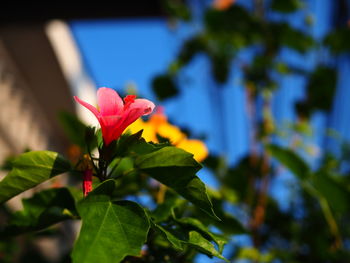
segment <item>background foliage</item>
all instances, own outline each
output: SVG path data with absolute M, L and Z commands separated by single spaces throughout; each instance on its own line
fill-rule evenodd
M 96 174 L 103 167 L 108 167 L 109 179 L 100 184 L 96 179 L 94 191 L 84 200 L 75 187 L 60 187 L 42 191 L 23 201 L 23 210 L 12 214 L 4 202 L 16 195 L 61 173 L 70 172 L 70 186 L 79 186 L 82 171 L 77 163 L 51 151 L 25 153 L 3 166 L 11 172 L 0 182 L 1 220 L 0 260 L 4 262 L 46 262 L 39 249 L 35 249 L 35 241 L 45 236 L 68 237 L 63 229 L 73 220 L 82 220 L 82 228 L 73 250 L 73 240 L 56 262 L 68 262 L 71 251 L 73 262 L 194 262 L 199 253 L 215 258 L 215 262 L 247 260 L 251 262 L 346 262 L 350 255 L 348 243 L 350 234 L 349 223 L 350 180 L 348 168 L 348 145 L 342 138 L 338 141 L 341 151 L 335 154 L 324 149 L 316 165 L 310 162 L 307 138 L 314 135 L 310 121 L 314 113 L 331 111 L 337 84 L 337 73 L 334 65 L 321 63 L 308 71 L 291 63 L 280 54 L 287 49 L 306 57 L 312 51 L 325 50 L 334 58 L 349 52 L 350 29 L 345 25 L 331 31 L 322 39 L 315 39 L 304 30 L 297 29 L 283 20 L 269 19 L 265 13 L 274 12 L 283 17 L 303 9 L 306 3 L 299 0 L 275 0 L 271 1 L 256 1 L 250 10 L 235 3 L 222 10 L 209 6 L 201 15 L 202 28 L 183 43 L 176 58 L 161 75 L 154 77 L 153 89 L 160 101 L 172 98 L 180 92 L 181 73 L 200 53 L 210 60 L 212 76 L 219 90 L 227 82 L 233 66 L 248 48 L 253 54 L 250 61 L 241 65 L 245 92 L 247 97 L 248 114 L 252 135 L 250 143 L 251 151 L 234 166 L 229 166 L 221 156 L 210 156 L 202 163 L 219 181 L 218 189 L 207 189 L 195 173 L 202 167 L 189 154 L 166 141 L 160 144 L 146 143 L 140 133 L 123 135 L 116 145 L 106 148 L 101 145 L 100 133 L 86 127 L 73 116 L 62 114 L 60 118 L 71 140 L 84 154 L 97 147 L 107 163 L 97 162 Z M 271 100 L 280 87 L 279 80 L 291 75 L 298 75 L 306 79 L 306 97 L 295 104 L 296 121 L 287 128 L 276 125 L 271 108 Z M 296 177 L 285 196 L 286 200 L 276 200 L 271 196 L 270 185 L 286 170 Z M 190 24 L 193 18 L 190 8 L 178 1 L 167 1 L 166 9 L 171 19 L 183 20 Z M 311 17 L 305 17 L 305 24 L 312 23 Z M 281 146 L 281 138 L 291 142 Z M 286 210 L 282 205 L 284 201 L 290 204 Z

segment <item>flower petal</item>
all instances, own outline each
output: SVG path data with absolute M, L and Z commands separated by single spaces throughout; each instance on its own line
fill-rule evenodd
M 118 130 L 119 125 L 120 127 L 121 116 L 120 116 L 114 115 L 116 116 L 101 116 L 100 121 L 101 129 L 105 144 L 108 145 L 114 140 L 116 140 L 118 137 L 115 136 L 115 130 Z
M 123 119 L 120 125 L 122 130 L 122 131 L 132 123 L 138 119 L 139 117 L 150 114 L 153 110 L 155 106 L 152 102 L 146 99 L 137 99 L 123 112 L 122 119 Z
M 88 103 L 80 99 L 76 96 L 74 96 L 74 99 L 80 104 L 88 109 L 95 115 L 98 120 L 100 115 L 100 114 L 98 110 L 95 107 Z
M 123 101 L 115 90 L 108 88 L 103 87 L 98 89 L 97 94 L 98 99 L 98 103 L 100 110 L 101 115 L 104 116 L 118 115 L 121 111 L 123 109 L 123 105 L 124 105 Z
M 146 99 L 137 99 L 131 104 L 130 105 L 128 109 L 130 111 L 138 109 L 137 110 L 138 114 L 143 114 L 138 117 L 140 117 L 144 115 L 148 115 L 148 114 L 152 113 L 152 112 L 155 107 L 154 103 Z
M 178 127 L 167 122 L 164 123 L 159 125 L 156 130 L 157 133 L 164 138 L 170 139 L 169 140 L 170 142 L 175 145 L 185 138 L 186 136 Z
M 118 138 L 128 126 L 137 120 L 141 116 L 150 114 L 153 110 L 155 106 L 151 101 L 144 99 L 136 99 L 123 113 L 119 124 L 115 130 L 114 129 L 113 136 L 114 138 Z

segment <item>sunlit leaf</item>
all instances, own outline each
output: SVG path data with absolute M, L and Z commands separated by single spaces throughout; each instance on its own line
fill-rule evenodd
M 153 226 L 155 228 L 163 234 L 173 247 L 177 250 L 183 250 L 183 247 L 184 241 L 175 236 L 173 233 L 160 225 L 154 223 Z
M 143 172 L 148 174 L 163 184 L 171 188 L 188 200 L 215 218 L 217 218 L 215 214 L 210 200 L 207 194 L 205 185 L 195 174 L 202 166 L 193 159 L 193 155 L 181 149 L 171 146 L 167 146 L 157 151 L 147 154 L 139 156 L 135 161 L 135 166 Z
M 195 231 L 191 231 L 190 233 L 189 231 L 189 238 L 188 243 L 192 246 L 196 248 L 202 252 L 210 256 L 214 256 L 226 261 L 227 262 L 229 261 L 223 257 L 215 248 L 213 244 L 203 237 L 202 235 Z
M 78 211 L 83 221 L 79 236 L 72 253 L 73 262 L 81 263 L 110 262 L 120 262 L 126 255 L 138 256 L 146 239 L 150 224 L 144 210 L 136 203 L 129 201 L 112 201 L 111 196 L 115 188 L 115 184 L 113 180 L 108 180 L 100 185 L 78 204 Z
M 19 155 L 12 163 L 13 167 L 9 174 L 0 182 L 0 204 L 19 194 L 61 173 L 68 172 L 71 168 L 70 163 L 57 153 L 49 151 L 33 151 Z

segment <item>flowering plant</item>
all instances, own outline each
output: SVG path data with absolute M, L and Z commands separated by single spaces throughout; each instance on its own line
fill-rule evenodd
M 58 153 L 50 151 L 31 151 L 18 156 L 11 164 L 12 169 L 0 183 L 0 203 L 4 203 L 19 194 L 60 174 L 68 173 L 83 183 L 83 194 L 69 187 L 52 188 L 37 193 L 31 198 L 23 200 L 23 210 L 13 214 L 0 231 L 2 237 L 6 237 L 41 230 L 68 219 L 81 220 L 82 225 L 71 252 L 72 262 L 120 262 L 131 257 L 139 258 L 140 262 L 150 261 L 153 251 L 159 250 L 169 254 L 181 251 L 186 254 L 196 250 L 210 256 L 214 256 L 224 259 L 220 252 L 226 241 L 225 237 L 211 232 L 207 227 L 208 223 L 204 224 L 196 218 L 200 215 L 210 222 L 220 222 L 214 211 L 204 184 L 195 174 L 202 167 L 193 157 L 191 153 L 167 143 L 146 142 L 140 130 L 133 134 L 122 132 L 141 116 L 150 114 L 155 106 L 150 100 L 138 99 L 133 95 L 128 95 L 122 100 L 114 90 L 107 88 L 100 88 L 97 93 L 99 107 L 96 108 L 75 96 L 74 99 L 93 113 L 100 123 L 101 129 L 85 126 L 85 140 L 78 140 L 81 153 L 77 162 L 71 162 Z M 84 134 L 78 134 L 83 124 L 75 118 L 75 123 L 69 126 L 76 137 L 81 138 Z M 145 199 L 144 193 L 148 193 L 152 200 Z M 219 250 L 215 248 L 214 243 L 218 246 Z

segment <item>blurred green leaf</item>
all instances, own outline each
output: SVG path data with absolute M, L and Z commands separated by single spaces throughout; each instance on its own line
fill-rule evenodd
M 166 192 L 166 196 L 164 202 L 158 205 L 155 210 L 151 212 L 152 217 L 156 223 L 168 220 L 173 214 L 173 210 L 178 207 L 184 205 L 184 203 L 188 203 L 184 199 L 180 198 L 179 197 L 175 192 L 169 190 Z
M 163 184 L 171 188 L 188 200 L 215 218 L 217 218 L 213 210 L 213 207 L 207 194 L 205 185 L 195 174 L 202 166 L 193 159 L 193 155 L 181 149 L 171 146 L 167 146 L 154 152 L 137 157 L 135 161 L 135 166 L 139 169 L 157 180 Z
M 70 163 L 56 152 L 46 151 L 32 151 L 20 155 L 12 162 L 13 168 L 0 183 L 0 204 L 23 192 L 55 176 L 67 172 L 71 169 Z
M 129 201 L 113 201 L 111 197 L 116 185 L 113 180 L 107 180 L 100 185 L 78 204 L 78 210 L 83 222 L 78 239 L 75 244 L 72 254 L 73 262 L 95 263 L 96 262 L 119 262 L 128 255 L 139 256 L 142 246 L 146 240 L 150 225 L 144 210 L 136 203 Z
M 276 159 L 284 166 L 288 169 L 296 176 L 300 179 L 303 180 L 309 177 L 310 173 L 311 172 L 309 167 L 304 161 L 301 157 L 300 157 L 293 151 L 289 149 L 274 145 L 271 144 L 266 146 L 266 148 L 271 155 Z
M 0 166 L 0 170 L 8 172 L 13 168 L 13 165 L 12 164 L 16 157 L 16 156 L 11 155 L 5 158 Z
M 284 13 L 289 13 L 294 12 L 301 8 L 303 5 L 301 1 L 299 0 L 272 0 L 271 4 L 271 8 L 276 11 Z
M 327 111 L 331 110 L 332 105 L 337 83 L 337 75 L 336 71 L 332 68 L 324 66 L 318 66 L 310 76 L 308 85 L 307 86 L 307 101 L 309 104 L 310 109 L 315 110 L 322 110 Z
M 332 109 L 333 101 L 336 89 L 337 81 L 337 74 L 334 68 L 320 65 L 310 74 L 307 86 L 307 94 L 306 98 L 302 101 L 298 101 L 295 106 L 297 112 L 300 117 L 308 119 L 311 113 L 318 110 L 326 111 L 330 111 Z
M 350 51 L 350 46 L 347 44 L 350 43 L 350 28 L 346 27 L 342 28 L 339 28 L 333 31 L 330 31 L 328 35 L 325 37 L 324 42 L 325 45 L 329 46 L 331 51 L 337 54 L 339 53 L 348 52 Z
M 326 199 L 330 206 L 333 211 L 340 213 L 344 213 L 348 211 L 350 207 L 350 193 L 348 189 L 342 184 L 337 181 L 334 177 L 329 174 L 322 171 L 315 174 L 312 178 L 312 183 L 316 190 Z
M 185 41 L 181 48 L 181 49 L 178 55 L 178 59 L 181 65 L 185 65 L 189 63 L 193 58 L 196 55 L 200 52 L 203 52 L 207 50 L 207 45 L 208 45 L 207 41 L 204 36 L 200 35 L 195 35 L 195 36 Z
M 247 229 L 243 226 L 241 222 L 232 215 L 226 211 L 226 205 L 227 200 L 223 198 L 216 198 L 212 196 L 212 201 L 214 208 L 215 206 L 215 211 L 217 215 L 221 220 L 221 221 L 214 220 L 210 220 L 210 222 L 209 223 L 214 225 L 224 233 L 228 235 L 245 234 L 247 233 Z M 205 217 L 202 215 L 200 215 L 201 221 L 204 222 Z M 233 174 L 228 175 L 229 176 Z
M 165 9 L 170 16 L 181 19 L 185 21 L 187 21 L 191 20 L 192 14 L 191 16 L 191 12 L 189 8 L 184 2 L 185 1 L 173 0 L 164 0 L 166 1 L 161 1 Z
M 247 82 L 254 83 L 254 86 L 261 89 L 262 88 L 266 88 L 272 85 L 272 81 L 269 75 L 269 71 L 270 71 L 273 65 L 272 62 L 272 56 L 260 55 L 259 56 L 255 56 L 250 66 L 245 67 L 244 70 Z
M 1 238 L 5 238 L 9 236 L 21 234 L 27 232 L 40 230 L 57 223 L 69 219 L 71 219 L 77 216 L 75 205 L 75 201 L 68 189 L 64 188 L 55 188 L 42 191 L 27 199 L 22 199 L 23 206 L 23 210 L 14 213 L 8 224 L 5 228 L 0 230 L 0 234 Z
M 96 127 L 87 126 L 84 133 L 84 146 L 82 146 L 82 149 L 85 149 L 91 153 L 94 149 L 98 149 L 102 146 L 103 142 L 102 134 L 101 129 L 97 129 Z
M 71 113 L 63 111 L 59 113 L 59 120 L 66 134 L 71 142 L 81 147 L 81 148 L 85 148 L 85 139 L 84 137 L 85 131 L 87 127 L 83 122 L 78 119 L 76 115 L 72 114 Z
M 255 158 L 255 156 L 245 156 L 240 159 L 236 166 L 229 169 L 228 170 L 222 180 L 225 187 L 235 190 L 236 195 L 240 201 L 246 200 L 250 198 L 253 194 L 251 187 L 251 183 L 255 180 L 261 178 L 262 174 L 261 169 L 262 162 L 261 158 Z
M 257 248 L 249 247 L 244 247 L 240 249 L 237 258 L 240 259 L 248 259 L 257 262 L 262 263 L 266 263 L 273 262 L 274 258 L 273 254 L 271 253 L 261 253 Z
M 109 173 L 110 178 L 117 178 L 132 171 L 134 167 L 133 165 L 133 161 L 131 158 L 125 157 L 125 158 L 118 159 L 120 158 L 115 158 L 110 164 L 108 167 Z
M 291 70 L 286 63 L 280 62 L 279 62 L 275 64 L 275 68 L 278 73 L 283 74 L 287 74 L 291 72 Z
M 314 46 L 315 43 L 312 37 L 303 32 L 292 27 L 289 24 L 285 23 L 275 23 L 275 22 L 269 24 L 269 30 L 271 30 L 271 33 L 274 37 L 275 45 L 280 46 L 286 46 L 297 51 L 301 53 L 304 53 Z
M 155 77 L 152 81 L 152 87 L 159 100 L 164 100 L 177 95 L 179 93 L 177 85 L 173 76 L 166 74 L 162 74 L 164 75 L 159 75 Z
M 211 60 L 211 67 L 212 73 L 214 78 L 217 82 L 222 84 L 227 82 L 229 75 L 232 57 L 228 54 L 213 54 L 210 56 Z
M 304 119 L 308 120 L 310 117 L 311 113 L 311 109 L 309 104 L 305 101 L 297 101 L 294 106 L 297 114 L 300 119 Z
M 213 39 L 217 40 L 221 38 L 228 40 L 237 48 L 242 48 L 248 45 L 252 44 L 256 42 L 262 38 L 262 23 L 256 17 L 252 15 L 246 10 L 238 5 L 233 5 L 226 10 L 222 10 L 210 9 L 205 13 L 204 21 L 206 29 L 209 34 Z

